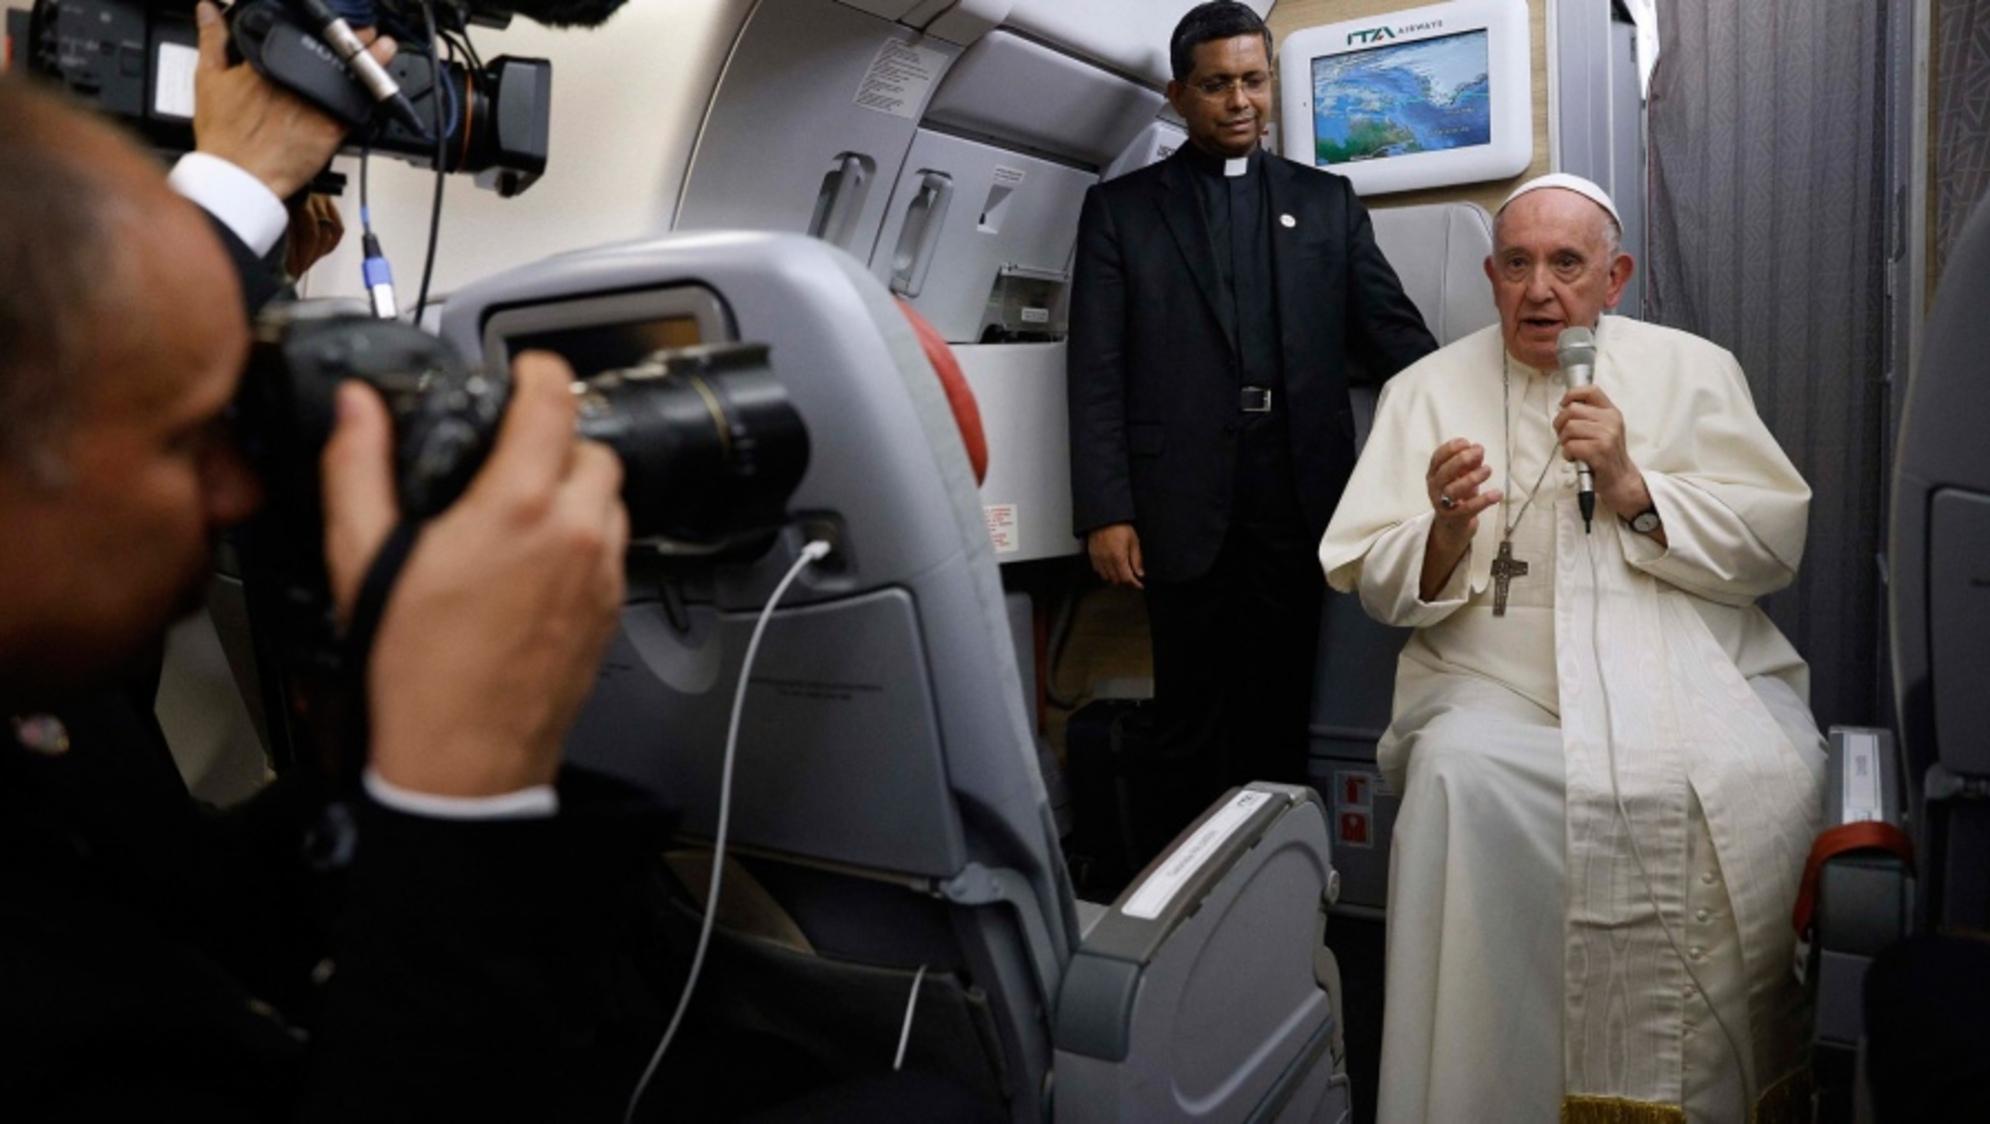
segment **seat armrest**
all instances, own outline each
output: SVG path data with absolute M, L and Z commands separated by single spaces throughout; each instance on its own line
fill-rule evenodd
M 1832 839 L 1890 837 L 1905 842 L 1906 814 L 1904 775 L 1895 740 L 1887 729 L 1834 727 L 1828 737 L 1826 781 L 1815 872 L 1807 872 L 1807 893 L 1811 902 L 1808 931 L 1799 933 L 1797 971 L 1810 992 L 1813 1007 L 1812 1064 L 1821 1104 L 1850 1106 L 1862 1025 L 1866 972 L 1878 952 L 1906 935 L 1913 910 L 1914 879 L 1911 860 L 1905 855 L 1873 846 L 1829 854 Z
M 1091 929 L 1064 974 L 1053 1025 L 1056 1054 L 1056 1113 L 1058 1120 L 1235 1119 L 1345 1096 L 1345 1082 L 1334 1072 L 1335 1000 L 1320 969 L 1327 900 L 1333 885 L 1325 815 L 1312 789 L 1256 782 L 1231 792 L 1180 835 Z
M 1882 728 L 1833 726 L 1827 741 L 1827 769 L 1823 829 L 1861 821 L 1879 821 L 1903 827 L 1905 818 L 1904 773 L 1892 732 Z

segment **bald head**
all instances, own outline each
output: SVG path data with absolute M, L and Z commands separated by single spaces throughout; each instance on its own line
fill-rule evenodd
M 0 552 L 0 694 L 91 684 L 144 648 L 205 587 L 212 534 L 248 516 L 257 501 L 255 483 L 228 440 L 225 417 L 243 368 L 248 331 L 233 267 L 207 219 L 168 189 L 157 162 L 115 130 L 16 79 L 0 78 L 0 311 L 0 525 L 8 528 L 8 549 Z
M 241 320 L 236 282 L 225 254 L 196 208 L 170 191 L 158 163 L 117 129 L 17 77 L 0 77 L 0 259 L 11 264 L 0 276 L 0 461 L 41 478 L 60 476 L 59 437 L 90 394 L 104 390 L 109 373 L 133 371 L 162 317 L 218 317 L 207 305 L 218 301 L 231 320 Z

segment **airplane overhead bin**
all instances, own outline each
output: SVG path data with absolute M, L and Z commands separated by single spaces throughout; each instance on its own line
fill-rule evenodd
M 981 496 L 999 558 L 1009 562 L 1071 554 L 1064 368 L 1071 261 L 1083 193 L 1107 171 L 1127 171 L 1172 152 L 1181 134 L 1162 119 L 1167 34 L 1186 5 L 1110 0 L 1065 11 L 1024 0 L 764 0 L 744 27 L 709 110 L 680 198 L 676 225 L 680 229 L 746 228 L 810 233 L 869 263 L 873 274 L 925 316 L 954 348 L 984 413 L 991 463 Z
M 961 47 L 832 0 L 763 0 L 744 27 L 709 107 L 683 187 L 675 225 L 680 229 L 742 228 L 813 233 L 864 260 L 869 257 L 885 213 L 887 191 L 898 176 L 931 90 L 960 52 Z

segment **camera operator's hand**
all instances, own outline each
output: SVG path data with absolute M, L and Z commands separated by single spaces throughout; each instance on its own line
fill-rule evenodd
M 280 199 L 287 199 L 323 170 L 345 140 L 346 126 L 293 94 L 274 85 L 245 63 L 230 66 L 227 55 L 228 29 L 217 5 L 204 0 L 196 6 L 200 56 L 195 75 L 196 94 L 194 128 L 197 150 L 226 160 L 260 179 Z M 390 36 L 372 40 L 368 51 L 384 64 L 392 58 L 397 47 Z M 372 31 L 361 31 L 362 40 L 372 35 Z
M 286 235 L 285 271 L 293 278 L 300 277 L 314 264 L 334 250 L 342 239 L 344 230 L 342 217 L 331 197 L 314 193 L 299 197 L 288 209 L 289 219 Z
M 545 353 L 527 353 L 516 359 L 513 397 L 492 454 L 463 497 L 426 527 L 389 597 L 368 668 L 373 768 L 386 782 L 415 792 L 466 797 L 503 794 L 552 781 L 564 736 L 588 692 L 623 598 L 627 516 L 619 496 L 621 463 L 605 446 L 577 439 L 568 365 Z M 341 615 L 349 613 L 367 566 L 397 520 L 389 416 L 372 390 L 350 383 L 339 389 L 337 426 L 323 454 L 327 561 Z

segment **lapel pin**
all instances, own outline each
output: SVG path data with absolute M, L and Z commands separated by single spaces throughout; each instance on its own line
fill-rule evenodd
M 12 717 L 12 724 L 17 742 L 24 748 L 43 756 L 54 757 L 64 755 L 70 748 L 70 739 L 67 729 L 60 719 L 50 715 L 40 714 Z
M 1295 228 L 1297 224 L 1296 219 L 1290 213 L 1281 213 L 1279 220 L 1282 226 L 1289 229 Z

